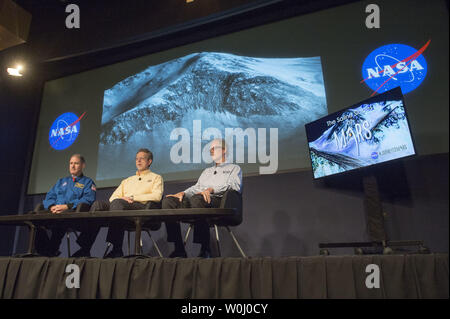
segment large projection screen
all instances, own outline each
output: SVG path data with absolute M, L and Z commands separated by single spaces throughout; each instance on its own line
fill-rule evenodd
M 98 187 L 115 187 L 122 179 L 135 173 L 134 156 L 139 147 L 147 147 L 154 153 L 153 171 L 162 175 L 165 181 L 195 180 L 203 169 L 212 164 L 207 154 L 208 142 L 215 137 L 225 137 L 229 143 L 229 160 L 242 166 L 244 174 L 268 174 L 310 168 L 304 124 L 401 84 L 418 155 L 448 152 L 448 11 L 445 1 L 378 1 L 380 12 L 380 28 L 368 28 L 366 24 L 368 0 L 251 28 L 46 82 L 43 95 L 28 188 L 28 194 L 44 193 L 61 177 L 68 174 L 68 160 L 71 154 L 82 153 L 87 161 L 85 174 L 95 180 Z

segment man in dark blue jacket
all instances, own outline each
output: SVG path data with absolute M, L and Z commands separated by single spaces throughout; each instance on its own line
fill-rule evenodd
M 48 213 L 58 214 L 67 211 L 74 211 L 79 205 L 85 205 L 87 209 L 96 200 L 96 186 L 92 179 L 83 175 L 83 170 L 86 164 L 83 156 L 79 154 L 75 154 L 70 157 L 69 168 L 70 176 L 59 179 L 46 195 L 43 204 Z M 56 256 L 60 253 L 58 249 L 65 233 L 66 229 L 58 227 L 52 227 L 50 237 L 46 230 L 39 228 L 36 233 L 36 250 L 40 255 L 49 256 Z M 84 225 L 78 228 L 82 231 L 76 242 L 81 246 L 81 249 L 71 256 L 77 257 L 90 255 L 90 249 L 95 239 L 96 234 L 91 231 L 89 225 Z

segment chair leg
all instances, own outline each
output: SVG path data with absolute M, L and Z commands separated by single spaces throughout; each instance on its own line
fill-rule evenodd
M 214 224 L 215 231 L 216 237 L 216 242 L 217 246 L 218 256 L 221 257 L 220 244 L 219 239 L 218 228 L 216 224 Z
M 190 224 L 185 236 L 184 242 L 184 246 L 186 246 L 187 241 L 191 230 L 192 228 L 192 224 Z
M 242 257 L 247 258 L 247 257 L 242 249 L 233 233 L 229 227 L 230 226 L 226 226 L 226 228 L 230 234 L 235 244 L 239 250 L 242 256 Z
M 105 258 L 108 252 L 110 247 L 111 247 L 112 244 L 109 242 L 107 242 L 107 245 L 104 253 L 103 258 Z
M 163 256 L 157 244 L 153 238 L 150 233 L 150 231 L 146 230 L 148 231 L 146 231 L 148 235 L 152 241 L 154 245 L 154 246 L 158 253 L 160 257 L 164 257 Z
M 71 255 L 70 246 L 70 232 L 66 232 L 67 248 L 68 253 L 68 257 L 69 259 Z

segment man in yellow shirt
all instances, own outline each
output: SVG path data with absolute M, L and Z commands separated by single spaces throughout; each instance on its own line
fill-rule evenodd
M 97 201 L 93 204 L 93 210 L 138 210 L 148 208 L 157 208 L 157 204 L 161 202 L 163 191 L 163 180 L 161 176 L 150 171 L 149 167 L 152 163 L 153 159 L 153 155 L 150 150 L 143 148 L 138 151 L 136 155 L 136 166 L 137 170 L 136 174 L 127 178 L 121 182 L 110 198 L 108 203 Z M 123 256 L 122 247 L 123 243 L 124 229 L 122 222 L 110 225 L 106 241 L 111 243 L 113 247 L 111 251 L 106 257 L 111 258 Z M 149 202 L 151 202 L 150 207 L 146 207 Z

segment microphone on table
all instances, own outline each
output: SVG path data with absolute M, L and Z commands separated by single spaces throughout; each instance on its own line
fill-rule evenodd
M 214 171 L 214 175 L 218 174 L 217 173 L 217 171 Z
M 139 182 L 141 179 L 141 177 L 139 177 Z

